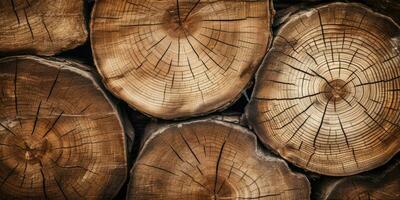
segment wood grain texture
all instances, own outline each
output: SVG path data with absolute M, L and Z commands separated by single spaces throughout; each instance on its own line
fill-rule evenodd
M 25 53 L 43 55 L 53 55 L 61 51 L 71 49 L 84 43 L 87 38 L 87 33 L 84 16 L 84 0 L 2 0 L 0 3 L 0 54 L 4 54 L 8 55 L 18 53 Z
M 51 60 L 29 56 L 20 56 L 0 59 L 0 199 L 111 199 L 118 191 L 126 178 L 127 170 L 127 161 L 123 125 L 116 109 L 99 85 L 89 68 L 69 61 Z
M 316 191 L 320 194 L 320 199 L 325 200 L 336 200 L 334 199 L 349 200 L 355 199 L 362 200 L 396 200 L 400 199 L 400 181 L 399 177 L 400 171 L 400 162 L 398 162 L 378 174 L 361 175 L 349 177 L 346 177 L 334 180 L 326 181 L 328 182 L 321 184 L 320 190 Z
M 206 114 L 225 107 L 235 101 L 248 84 L 266 51 L 271 39 L 270 27 L 273 11 L 269 0 L 251 1 L 238 0 L 234 1 L 228 0 L 217 1 L 187 0 L 174 1 L 170 0 L 125 1 L 121 0 L 97 0 L 92 15 L 91 32 L 92 48 L 96 64 L 108 89 L 114 94 L 119 97 L 138 110 L 156 117 L 170 119 Z
M 294 15 L 278 31 L 272 47 L 257 75 L 255 90 L 247 111 L 249 122 L 263 142 L 290 162 L 308 170 L 327 175 L 338 176 L 354 174 L 372 169 L 385 163 L 399 151 L 400 145 L 399 135 L 400 127 L 400 55 L 399 50 L 400 28 L 389 18 L 374 12 L 360 4 L 333 3 L 304 11 Z
M 258 149 L 255 135 L 243 127 L 230 123 L 208 119 L 169 125 L 154 132 L 146 141 L 132 170 L 127 199 L 155 200 L 160 199 L 205 199 L 221 200 L 228 199 L 309 199 L 310 191 L 310 184 L 304 175 L 291 172 L 287 165 L 284 161 Z

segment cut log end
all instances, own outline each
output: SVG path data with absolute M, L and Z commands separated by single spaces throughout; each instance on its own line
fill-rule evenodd
M 7 57 L 0 60 L 0 197 L 6 199 L 69 199 L 96 198 L 112 198 L 122 185 L 126 177 L 127 170 L 124 132 L 122 123 L 114 106 L 97 83 L 94 77 L 85 66 L 70 62 L 57 60 L 50 60 L 30 56 Z
M 128 199 L 210 199 L 218 200 L 229 199 L 259 199 L 266 198 L 287 199 L 309 199 L 310 191 L 309 183 L 305 176 L 291 172 L 283 160 L 266 154 L 257 149 L 256 138 L 254 134 L 237 125 L 219 121 L 209 120 L 201 120 L 167 126 L 153 133 L 145 143 L 132 170 L 128 194 Z
M 399 151 L 400 145 L 398 134 L 400 127 L 400 56 L 398 41 L 400 34 L 400 28 L 389 18 L 374 12 L 360 4 L 333 3 L 295 14 L 279 30 L 264 64 L 257 75 L 254 95 L 247 111 L 250 123 L 263 142 L 291 162 L 303 168 L 322 174 L 337 176 L 354 174 L 374 168 L 383 164 Z
M 8 55 L 18 53 L 26 53 L 49 56 L 67 50 L 74 48 L 84 43 L 87 38 L 87 33 L 84 15 L 84 1 L 80 0 L 27 0 L 23 1 L 19 0 L 0 1 L 0 55 Z
M 397 177 L 400 173 L 400 162 L 395 163 L 395 164 L 379 174 L 374 173 L 367 175 L 362 175 L 351 177 L 346 177 L 334 180 L 329 180 L 322 184 L 316 193 L 320 194 L 319 199 L 326 200 L 332 200 L 336 199 L 347 200 L 355 199 L 364 200 L 395 200 L 400 199 L 400 179 Z
M 110 91 L 137 109 L 152 116 L 168 119 L 180 118 L 198 115 L 203 115 L 224 108 L 235 101 L 246 87 L 267 49 L 270 38 L 270 26 L 272 15 L 269 1 L 216 1 L 212 2 L 196 1 L 150 1 L 145 4 L 128 2 L 120 0 L 116 1 L 106 0 L 96 2 L 92 16 L 91 29 L 92 48 L 97 67 Z

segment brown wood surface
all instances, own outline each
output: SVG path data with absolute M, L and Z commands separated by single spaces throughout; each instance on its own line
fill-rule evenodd
M 123 125 L 115 107 L 96 81 L 95 77 L 87 67 L 69 61 L 51 60 L 31 56 L 6 57 L 0 60 L 0 199 L 110 199 L 117 193 L 126 178 L 127 170 L 127 161 Z
M 278 31 L 271 49 L 262 67 L 256 75 L 256 84 L 252 99 L 247 111 L 249 122 L 263 142 L 287 160 L 305 169 L 327 175 L 339 176 L 354 174 L 372 169 L 385 163 L 400 150 L 399 134 L 400 130 L 400 61 L 399 44 L 400 28 L 389 18 L 374 12 L 360 4 L 332 3 L 295 14 Z
M 286 163 L 282 160 L 258 149 L 255 135 L 244 128 L 235 124 L 208 119 L 169 125 L 154 132 L 146 141 L 132 170 L 127 199 L 147 199 L 151 200 L 162 199 L 205 199 L 223 200 L 231 199 L 308 199 L 310 194 L 309 182 L 304 175 L 291 172 Z
M 77 47 L 85 42 L 87 38 L 87 33 L 84 16 L 84 0 L 0 0 L 0 54 L 27 53 L 42 55 L 53 55 L 59 52 Z
M 266 51 L 271 39 L 270 27 L 273 11 L 269 0 L 255 1 L 236 0 L 208 1 L 191 1 L 153 0 L 147 1 L 97 0 L 92 14 L 91 29 L 92 50 L 97 67 L 103 78 L 104 82 L 110 91 L 140 111 L 156 117 L 168 119 L 187 117 L 209 113 L 227 106 L 235 101 L 248 84 Z
M 362 200 L 396 200 L 400 199 L 400 181 L 399 177 L 400 171 L 400 162 L 397 162 L 392 166 L 388 169 L 379 173 L 375 173 L 367 175 L 362 175 L 349 177 L 345 177 L 340 179 L 328 181 L 322 184 L 321 185 L 320 189 L 316 192 L 320 194 L 320 199 L 325 200 L 335 200 L 339 199 L 344 200 L 351 200 L 355 199 Z

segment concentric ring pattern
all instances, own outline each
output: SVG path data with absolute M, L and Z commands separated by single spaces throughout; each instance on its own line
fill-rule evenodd
M 73 67 L 72 63 L 61 61 L 52 61 L 30 56 L 10 57 L 0 60 L 0 197 L 6 199 L 95 199 L 102 198 L 111 199 L 120 188 L 126 177 L 127 170 L 124 132 L 116 110 L 107 98 L 86 68 Z
M 171 200 L 206 200 L 213 199 L 217 200 L 230 199 L 307 199 L 310 194 L 309 183 L 306 176 L 291 172 L 284 160 L 266 154 L 258 148 L 255 135 L 242 127 L 234 124 L 211 120 L 202 120 L 171 125 L 162 128 L 153 133 L 145 143 L 132 170 L 127 199 L 152 200 L 156 199 Z
M 88 34 L 86 29 L 84 13 L 84 1 L 78 0 L 5 0 L 0 2 L 0 53 L 3 55 L 14 55 L 29 54 L 50 56 L 76 47 L 85 43 Z
M 357 4 L 333 3 L 296 14 L 280 29 L 262 67 L 256 76 L 256 85 L 252 100 L 247 113 L 253 126 L 261 140 L 285 158 L 295 164 L 312 171 L 329 175 L 348 175 L 365 171 L 383 164 L 399 151 L 400 115 L 400 29 L 392 20 Z
M 153 116 L 169 119 L 204 114 L 225 107 L 236 100 L 251 78 L 265 53 L 270 39 L 270 22 L 271 14 L 269 1 L 208 1 L 132 0 L 128 1 L 118 0 L 100 0 L 96 2 L 92 18 L 92 47 L 96 63 L 106 85 L 114 94 L 139 110 Z

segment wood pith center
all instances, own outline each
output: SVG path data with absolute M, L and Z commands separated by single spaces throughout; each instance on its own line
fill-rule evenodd
M 336 101 L 340 101 L 347 97 L 349 95 L 350 91 L 348 87 L 348 84 L 343 80 L 337 79 L 325 84 L 324 87 L 323 92 L 325 93 L 325 97 L 329 100 Z

